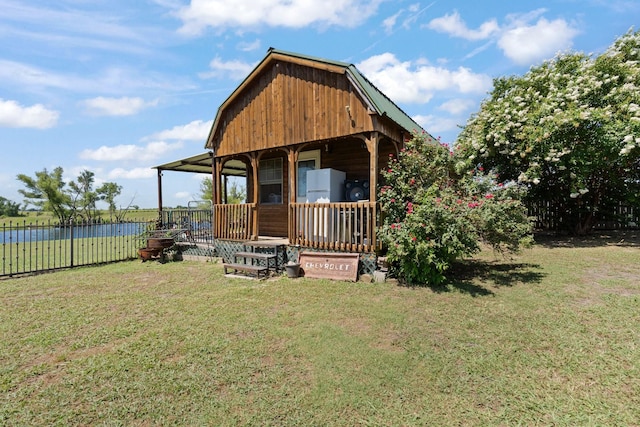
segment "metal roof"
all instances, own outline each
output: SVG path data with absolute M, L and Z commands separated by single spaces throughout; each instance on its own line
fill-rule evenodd
M 193 173 L 212 174 L 212 162 L 213 152 L 207 152 L 201 154 L 153 167 L 154 169 L 158 169 L 160 171 L 166 170 Z M 232 160 L 227 162 L 226 162 L 222 172 L 223 175 L 228 175 L 243 176 L 245 172 L 246 168 L 245 164 L 241 161 L 237 160 Z

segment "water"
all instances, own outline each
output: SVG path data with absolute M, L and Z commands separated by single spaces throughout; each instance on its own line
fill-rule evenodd
M 10 230 L 6 227 L 0 231 L 0 243 L 2 244 L 56 240 L 63 240 L 70 239 L 73 235 L 73 239 L 84 238 L 111 237 L 139 235 L 146 230 L 148 223 L 144 222 L 139 223 L 135 222 L 129 222 L 127 223 L 99 224 L 85 225 L 74 225 L 72 231 L 72 226 L 64 226 L 60 227 L 52 226 L 20 226 Z

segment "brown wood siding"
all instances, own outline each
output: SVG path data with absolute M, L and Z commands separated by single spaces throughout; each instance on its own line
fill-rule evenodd
M 355 138 L 332 142 L 329 146 L 329 153 L 323 148 L 321 151 L 321 168 L 331 168 L 346 172 L 347 179 L 367 179 L 369 176 L 369 153 L 361 139 Z
M 372 117 L 345 75 L 321 69 L 284 62 L 277 62 L 255 78 L 234 101 L 222 113 L 217 138 L 222 138 L 215 153 L 217 157 L 226 155 L 285 146 L 317 140 L 329 139 L 374 130 Z
M 284 204 L 268 205 L 259 205 L 258 210 L 258 226 L 259 230 L 258 232 L 260 236 L 283 237 L 287 237 L 288 229 L 288 204 L 282 203 Z

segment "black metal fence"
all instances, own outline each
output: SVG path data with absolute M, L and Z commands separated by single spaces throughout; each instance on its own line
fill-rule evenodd
M 150 226 L 149 222 L 136 221 L 113 223 L 71 223 L 62 225 L 49 221 L 30 223 L 23 221 L 11 221 L 0 226 L 0 248 L 1 264 L 0 277 L 5 277 L 49 271 L 66 268 L 107 263 L 131 259 L 135 259 L 138 255 L 137 250 L 142 244 L 140 237 Z
M 605 212 L 599 212 L 593 225 L 593 230 L 636 230 L 640 228 L 640 206 L 635 207 L 621 204 L 610 208 Z M 566 211 L 567 207 L 561 204 L 555 204 L 551 202 L 545 201 L 529 205 L 528 213 L 534 220 L 534 228 L 538 230 L 562 230 L 568 226 L 561 221 L 566 217 Z

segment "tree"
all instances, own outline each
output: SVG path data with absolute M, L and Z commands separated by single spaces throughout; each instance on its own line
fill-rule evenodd
M 39 208 L 44 211 L 52 212 L 58 219 L 62 223 L 66 223 L 72 218 L 73 212 L 71 208 L 71 197 L 64 191 L 65 183 L 62 179 L 63 171 L 62 167 L 56 167 L 52 172 L 48 172 L 46 168 L 36 174 L 35 178 L 22 174 L 17 175 L 17 179 L 25 185 L 26 189 L 21 189 L 17 191 L 25 197 L 27 204 L 31 204 Z
M 91 221 L 96 215 L 96 203 L 98 199 L 98 194 L 93 189 L 94 177 L 94 173 L 87 170 L 83 170 L 78 177 L 76 181 L 72 181 L 69 183 L 71 200 L 72 202 L 72 210 L 77 213 L 86 221 Z
M 389 168 L 381 173 L 385 182 L 379 191 L 379 199 L 383 210 L 384 220 L 380 232 L 380 236 L 388 249 L 387 256 L 398 276 L 408 283 L 435 285 L 444 282 L 446 272 L 454 261 L 473 254 L 480 250 L 482 242 L 490 245 L 497 251 L 515 252 L 531 242 L 531 225 L 520 200 L 520 187 L 516 185 L 505 186 L 493 177 L 484 173 L 457 175 L 454 169 L 455 161 L 447 146 L 432 142 L 426 135 L 415 134 L 396 158 L 390 155 Z
M 227 192 L 227 203 L 232 204 L 236 204 L 243 203 L 246 199 L 246 191 L 244 187 L 240 184 L 234 180 L 228 187 Z M 213 182 L 211 177 L 205 177 L 201 182 L 200 187 L 200 191 L 202 200 L 207 200 L 211 201 L 213 192 Z
M 96 189 L 99 199 L 105 201 L 108 205 L 108 210 L 111 217 L 116 216 L 116 206 L 115 199 L 120 195 L 122 190 L 122 186 L 112 182 L 107 182 Z
M 479 112 L 470 119 L 456 141 L 457 171 L 472 171 L 481 167 L 499 174 L 500 179 L 517 181 L 529 187 L 528 203 L 547 202 L 559 209 L 561 226 L 577 234 L 589 233 L 597 219 L 612 206 L 622 202 L 633 203 L 640 189 L 640 33 L 631 31 L 615 41 L 608 50 L 596 58 L 578 53 L 565 54 L 532 69 L 522 77 L 505 77 L 496 79 L 490 98 L 484 101 Z
M 4 197 L 0 196 L 0 216 L 5 216 L 14 217 L 20 215 L 20 204 L 12 201 Z
M 52 212 L 62 224 L 68 222 L 79 215 L 86 220 L 90 220 L 96 217 L 96 201 L 101 200 L 108 202 L 110 212 L 115 212 L 115 204 L 114 199 L 120 194 L 122 187 L 114 183 L 105 183 L 95 191 L 93 189 L 94 173 L 87 170 L 82 171 L 75 181 L 71 181 L 68 186 L 62 179 L 63 171 L 62 167 L 56 167 L 51 173 L 45 169 L 36 173 L 35 179 L 24 174 L 18 174 L 17 179 L 27 187 L 18 191 L 25 197 L 27 205 L 30 204 L 44 211 Z

